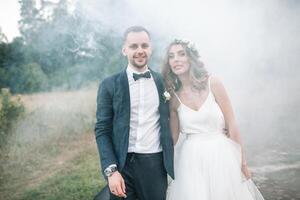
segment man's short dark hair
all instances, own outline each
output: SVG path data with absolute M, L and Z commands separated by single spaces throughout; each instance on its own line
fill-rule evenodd
M 150 34 L 148 30 L 145 28 L 141 26 L 132 26 L 128 28 L 127 28 L 125 32 L 124 33 L 123 37 L 123 41 L 126 41 L 128 34 L 132 32 L 146 32 L 150 39 Z

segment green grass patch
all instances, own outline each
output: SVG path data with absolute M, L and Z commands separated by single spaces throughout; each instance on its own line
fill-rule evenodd
M 52 200 L 62 199 L 67 200 L 73 200 L 92 199 L 100 190 L 105 184 L 105 182 L 100 174 L 99 167 L 99 160 L 97 152 L 87 151 L 83 152 L 72 160 L 65 164 L 62 170 L 53 175 L 41 183 L 37 186 L 27 190 L 21 195 L 21 200 L 31 200 L 35 199 Z

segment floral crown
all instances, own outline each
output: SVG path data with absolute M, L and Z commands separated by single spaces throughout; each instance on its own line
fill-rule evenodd
M 183 45 L 198 58 L 200 58 L 200 56 L 198 50 L 196 48 L 195 44 L 187 40 L 183 39 L 175 39 L 173 43 L 175 44 L 179 44 Z

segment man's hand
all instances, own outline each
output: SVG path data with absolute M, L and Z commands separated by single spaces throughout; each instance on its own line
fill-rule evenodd
M 119 172 L 117 171 L 116 171 L 109 177 L 108 178 L 108 183 L 111 193 L 119 197 L 125 197 L 126 199 L 125 183 L 123 178 Z

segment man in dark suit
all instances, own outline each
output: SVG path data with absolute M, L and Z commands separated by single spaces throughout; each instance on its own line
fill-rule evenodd
M 97 99 L 97 120 L 95 128 L 96 140 L 100 157 L 102 172 L 107 179 L 109 188 L 111 193 L 111 199 L 144 200 L 164 200 L 166 196 L 167 182 L 167 173 L 174 179 L 173 160 L 173 145 L 169 127 L 169 113 L 168 104 L 164 96 L 164 86 L 162 78 L 159 74 L 151 70 L 147 64 L 152 52 L 149 32 L 144 28 L 139 26 L 135 26 L 127 29 L 124 35 L 124 42 L 122 50 L 123 55 L 127 57 L 128 61 L 128 66 L 122 71 L 103 80 L 99 87 Z

